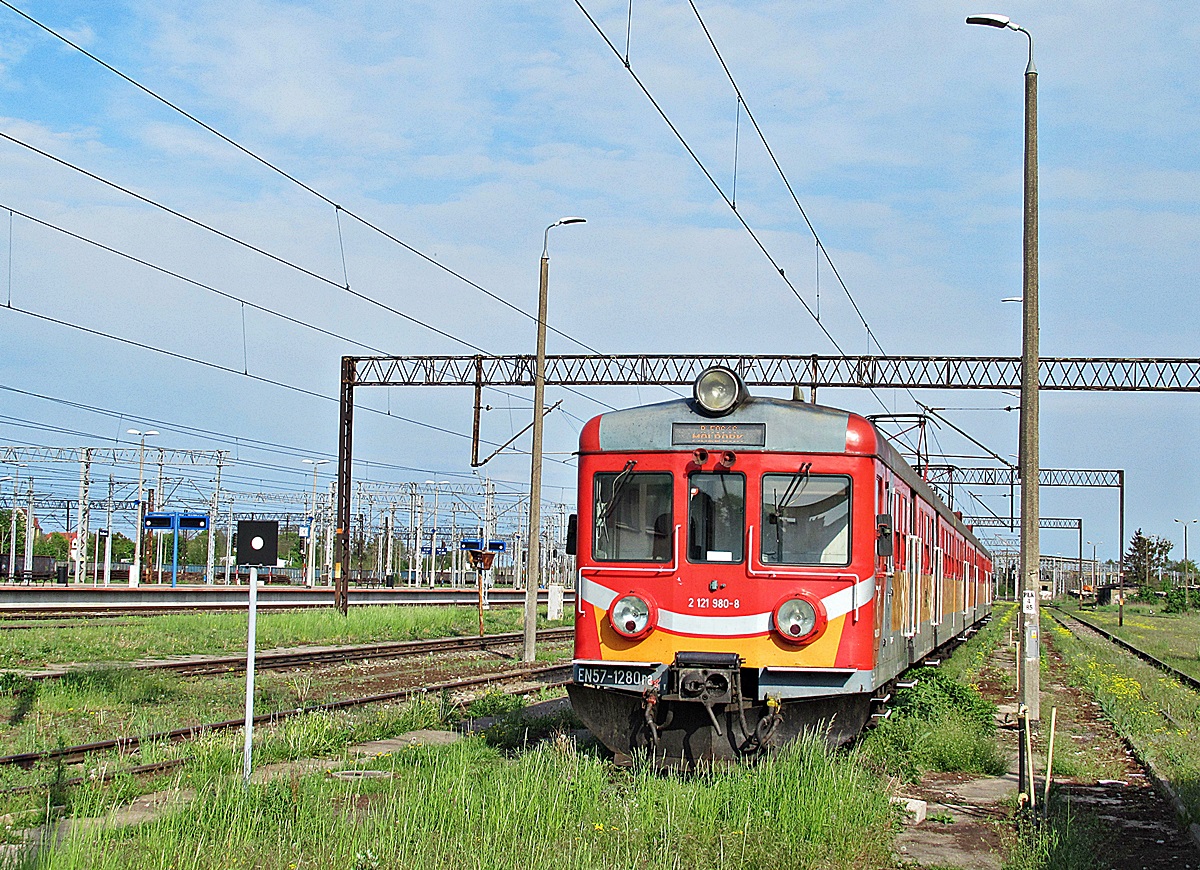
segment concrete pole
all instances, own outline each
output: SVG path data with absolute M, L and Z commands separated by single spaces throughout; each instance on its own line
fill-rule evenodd
M 1040 515 L 1039 377 L 1038 222 L 1037 99 L 1037 73 L 1033 62 L 1032 37 L 1026 32 L 1029 39 L 1029 60 L 1025 76 L 1025 134 L 1023 268 L 1023 326 L 1020 425 L 1021 534 L 1023 643 L 1022 656 L 1022 699 L 1031 722 L 1040 721 Z
M 80 584 L 84 581 L 88 556 L 88 540 L 90 521 L 89 499 L 90 495 L 90 466 L 91 448 L 86 448 L 81 449 L 79 511 L 76 538 L 75 582 Z
M 523 662 L 534 662 L 536 655 L 536 635 L 537 595 L 540 577 L 540 537 L 543 440 L 546 324 L 548 300 L 548 272 L 549 258 L 544 250 L 540 265 L 539 298 L 536 352 L 536 369 L 534 389 L 532 446 L 528 549 L 524 617 L 525 615 Z
M 335 523 L 331 517 L 326 521 L 324 562 L 325 576 L 332 580 L 333 572 L 334 537 Z M 336 500 L 336 481 L 331 481 L 329 491 L 328 512 L 332 514 Z
M 110 585 L 111 579 L 112 549 L 112 538 L 113 534 L 112 527 L 114 484 L 114 479 L 112 473 L 109 477 L 107 512 L 106 517 L 106 532 L 103 582 L 106 587 Z
M 220 455 L 218 457 L 208 532 L 205 583 L 211 585 L 215 582 L 215 538 L 217 519 L 219 512 L 219 497 L 221 482 L 222 463 Z
M 233 499 L 229 498 L 229 525 L 226 529 L 226 586 L 229 586 L 229 571 L 232 570 L 233 560 Z
M 386 522 L 386 552 L 384 572 L 385 576 L 393 573 L 394 557 L 394 541 L 395 533 L 394 529 L 395 515 L 395 504 L 390 502 Z
M 14 471 L 12 507 L 10 513 L 11 528 L 10 541 L 10 552 L 8 568 L 8 582 L 15 582 L 16 578 L 17 528 L 17 502 L 19 491 L 18 487 L 19 475 L 19 468 Z
M 24 559 L 23 571 L 25 576 L 32 582 L 33 576 L 33 556 L 35 532 L 34 493 L 34 482 L 32 477 L 29 477 L 28 506 L 26 516 L 26 529 Z

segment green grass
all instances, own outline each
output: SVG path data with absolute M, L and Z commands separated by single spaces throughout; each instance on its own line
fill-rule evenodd
M 921 668 L 910 674 L 918 683 L 912 688 L 897 691 L 893 704 L 893 715 L 869 731 L 863 742 L 863 751 L 882 771 L 914 781 L 927 771 L 956 771 L 998 776 L 1005 771 L 1007 763 L 997 744 L 993 716 L 995 706 L 982 698 L 976 690 L 935 669 Z
M 1200 721 L 1200 695 L 1102 638 L 1085 632 L 1074 634 L 1044 618 L 1043 633 L 1049 635 L 1066 662 L 1073 682 L 1091 692 L 1119 733 L 1128 738 L 1161 776 L 1173 783 L 1193 819 L 1200 819 L 1200 745 L 1196 739 Z
M 1098 844 L 1103 843 L 1104 835 L 1099 820 L 1072 815 L 1066 805 L 1052 798 L 1052 807 L 1046 818 L 1037 820 L 1019 816 L 1017 825 L 1006 841 L 1006 857 L 1002 870 L 1093 870 L 1104 865 L 1100 863 Z
M 994 720 L 995 705 L 983 698 L 976 687 L 998 644 L 1007 637 L 1007 627 L 1016 608 L 1005 609 L 999 604 L 997 615 L 986 628 L 961 646 L 938 669 L 924 668 L 913 670 L 905 678 L 917 680 L 913 688 L 897 690 L 892 703 L 892 716 L 870 730 L 862 740 L 862 752 L 879 771 L 911 781 L 918 780 L 926 771 L 957 772 L 998 775 L 1005 771 L 1007 762 L 997 743 Z
M 140 659 L 199 654 L 235 654 L 246 651 L 247 619 L 245 613 L 192 613 L 149 616 L 115 622 L 103 620 L 80 620 L 77 625 L 0 631 L 0 669 L 31 669 L 78 662 L 130 662 Z M 257 618 L 257 645 L 261 649 L 302 645 L 330 645 L 381 642 L 478 634 L 478 611 L 472 607 L 373 606 L 352 608 L 345 617 L 331 609 L 260 612 Z M 523 612 L 521 608 L 493 608 L 485 613 L 485 632 L 492 633 L 520 630 Z M 539 619 L 540 627 L 571 625 L 569 612 L 567 618 L 552 624 Z
M 887 801 L 893 770 L 950 769 L 991 771 L 996 749 L 989 708 L 970 684 L 1005 630 L 1001 621 L 962 646 L 938 671 L 928 672 L 902 702 L 888 729 L 877 729 L 852 750 L 830 753 L 818 739 L 806 738 L 752 767 L 715 767 L 687 775 L 661 775 L 643 766 L 624 771 L 575 746 L 568 735 L 577 724 L 569 714 L 532 723 L 523 716 L 522 703 L 490 693 L 477 700 L 465 715 L 496 717 L 489 731 L 450 747 L 415 747 L 355 765 L 387 770 L 392 779 L 347 782 L 315 774 L 247 788 L 241 783 L 240 733 L 212 734 L 183 746 L 146 746 L 138 760 L 188 756 L 187 767 L 146 782 L 123 775 L 66 790 L 67 813 L 95 817 L 141 793 L 176 786 L 195 789 L 201 797 L 191 805 L 155 822 L 119 831 L 79 831 L 44 858 L 45 868 L 217 868 L 483 868 L 732 867 L 870 868 L 895 866 L 890 847 L 898 819 Z M 343 755 L 350 744 L 451 722 L 458 717 L 441 698 L 303 717 L 256 731 L 255 767 L 275 761 Z M 79 715 L 79 703 L 174 708 L 200 703 L 190 680 L 125 681 L 128 672 L 99 670 L 63 682 L 60 695 L 37 696 L 24 717 Z M 40 811 L 59 773 L 46 765 L 27 774 L 0 770 L 0 785 L 38 783 L 37 790 L 0 802 L 0 811 Z M 115 769 L 133 762 L 109 758 L 90 761 L 84 775 L 102 765 Z M 241 691 L 242 680 L 233 678 L 230 690 Z M 288 687 L 276 684 L 282 704 Z
M 1078 612 L 1081 618 L 1101 627 L 1194 678 L 1200 679 L 1200 612 L 1194 610 L 1187 613 L 1170 614 L 1164 613 L 1162 604 L 1157 603 L 1148 605 L 1139 603 L 1124 607 L 1124 626 L 1118 627 L 1118 612 L 1116 606 L 1079 611 L 1072 604 L 1063 608 L 1070 612 Z
M 807 738 L 756 767 L 712 770 L 689 776 L 661 776 L 645 768 L 624 771 L 574 748 L 569 741 L 551 742 L 510 759 L 476 737 L 446 748 L 414 747 L 370 761 L 370 766 L 390 772 L 392 779 L 346 782 L 314 774 L 246 788 L 238 777 L 239 757 L 227 741 L 211 740 L 208 751 L 177 778 L 181 785 L 198 788 L 203 798 L 161 820 L 121 831 L 76 833 L 47 856 L 46 868 L 174 868 L 180 870 L 251 867 L 290 870 L 298 868 L 567 868 L 646 867 L 775 868 L 786 855 L 786 866 L 801 868 L 867 868 L 891 866 L 890 845 L 896 819 L 883 787 L 851 754 L 834 755 L 816 738 Z M 115 792 L 93 787 L 75 797 L 73 813 L 100 815 L 111 805 Z

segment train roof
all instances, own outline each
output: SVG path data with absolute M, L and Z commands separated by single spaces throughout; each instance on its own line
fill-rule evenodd
M 700 412 L 694 399 L 680 399 L 600 414 L 586 425 L 580 435 L 580 453 L 609 452 L 673 451 L 697 447 L 751 451 L 842 454 L 877 456 L 982 552 L 991 555 L 961 520 L 942 501 L 893 446 L 885 433 L 864 417 L 848 411 L 795 400 L 749 396 L 726 415 L 715 418 Z

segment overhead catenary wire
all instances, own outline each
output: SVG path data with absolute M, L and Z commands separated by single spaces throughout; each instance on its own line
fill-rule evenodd
M 1 131 L 0 137 L 40 155 L 67 168 L 71 169 L 129 196 L 187 222 L 278 263 L 350 294 L 355 297 L 381 308 L 405 320 L 484 355 L 491 355 L 488 350 L 410 315 L 394 307 L 354 290 L 348 286 L 343 287 L 333 280 L 309 269 L 205 223 L 96 174 Z M 562 387 L 568 392 L 612 410 L 613 406 L 572 387 Z M 95 244 L 115 254 L 120 252 L 70 232 L 66 233 L 82 241 Z M 176 277 L 207 289 L 213 289 L 200 282 L 189 280 L 178 274 L 169 272 Z M 156 268 L 151 264 L 134 257 L 128 257 L 146 266 Z M 243 340 L 246 344 L 244 317 L 243 310 Z M 598 353 L 594 349 L 584 346 L 589 350 Z M 50 228 L 57 229 L 51 225 L 43 223 Z M 9 266 L 11 271 L 11 252 Z M 10 298 L 8 307 L 12 307 Z
M 687 1 L 735 94 L 740 112 L 744 110 L 772 164 L 814 240 L 817 253 L 815 281 L 816 319 L 820 322 L 820 264 L 823 257 L 866 332 L 868 354 L 872 340 L 880 353 L 886 355 L 886 350 L 874 332 L 833 260 L 777 157 L 765 133 L 747 102 L 741 89 L 694 0 Z M 949 421 L 939 417 L 957 432 L 996 457 L 1000 457 Z M 928 412 L 928 407 L 917 400 L 911 389 L 905 387 L 905 391 L 915 404 Z M 736 147 L 738 130 L 735 126 L 735 184 L 736 180 Z M 934 439 L 941 451 L 940 441 L 934 432 Z
M 340 204 L 281 168 L 270 161 L 258 155 L 252 151 L 198 118 L 185 110 L 181 107 L 159 95 L 149 88 L 119 70 L 51 28 L 38 21 L 6 0 L 0 0 L 0 4 L 10 9 L 41 29 L 94 61 L 145 93 L 203 128 L 227 143 L 271 170 L 279 174 L 329 205 L 335 209 L 335 219 L 337 220 L 339 245 L 342 257 L 344 285 L 339 285 L 331 279 L 320 276 L 315 273 L 310 273 L 324 281 L 345 290 L 349 290 L 349 285 L 348 272 L 346 268 L 344 245 L 342 241 L 340 213 L 345 210 L 348 215 L 361 223 L 365 226 L 379 233 L 397 244 L 401 245 L 415 254 L 423 258 L 436 267 L 464 281 L 489 296 L 501 302 L 514 310 L 531 319 L 535 319 L 533 315 L 511 304 L 477 284 L 471 281 L 464 276 L 445 266 L 399 239 L 378 227 L 371 222 L 345 209 Z M 750 112 L 749 107 L 744 105 L 744 101 L 739 89 L 738 93 L 739 105 L 739 119 L 740 117 L 740 109 L 744 107 L 747 111 L 747 115 L 759 133 L 767 150 L 784 180 L 798 207 L 800 203 L 784 174 L 766 140 L 759 129 L 758 124 Z M 869 325 L 866 321 L 849 291 L 842 280 L 840 275 L 828 254 L 825 250 L 814 230 L 814 238 L 816 238 L 818 247 L 825 256 L 831 268 L 841 284 L 846 291 L 847 295 L 867 330 L 868 332 L 868 341 L 872 336 Z M 797 297 L 808 309 L 808 306 L 800 295 L 796 289 L 784 274 L 782 269 L 777 265 L 752 229 L 743 221 L 743 224 L 768 257 Z M 624 61 L 627 68 L 629 55 L 628 48 L 629 31 L 631 30 L 631 26 L 632 4 L 630 4 L 630 19 L 627 26 L 627 38 L 626 51 Z M 473 346 L 463 340 L 429 326 L 426 324 L 421 324 L 429 328 L 433 328 L 435 332 L 469 346 Z M 588 347 L 577 340 L 551 327 L 551 330 L 588 349 L 594 351 L 593 348 Z M 837 349 L 844 354 L 840 347 L 830 334 L 822 327 L 823 330 Z M 388 306 L 382 306 L 395 313 L 399 313 L 399 316 L 406 317 L 408 316 L 398 312 Z M 647 95 L 655 105 L 656 108 L 659 108 L 650 95 L 647 90 Z M 375 300 L 371 300 L 367 297 L 364 297 L 373 303 L 383 305 Z M 710 175 L 710 181 L 712 181 L 719 191 L 720 189 Z M 882 347 L 876 338 L 876 344 L 882 352 Z M 265 255 L 274 258 L 274 255 L 259 251 Z M 670 122 L 664 114 L 664 118 L 670 126 Z M 875 399 L 883 404 L 876 394 Z M 816 318 L 819 324 L 819 311 Z M 697 9 L 696 14 L 699 19 L 699 13 Z M 715 42 L 713 43 L 714 51 L 716 48 Z M 695 10 L 695 4 L 691 3 L 694 10 Z M 587 14 L 586 8 L 584 9 L 585 16 Z M 804 221 L 808 221 L 807 214 Z M 11 257 L 9 266 L 11 271 Z M 809 309 L 810 315 L 814 313 Z M 582 5 L 577 3 L 582 10 Z M 700 164 L 702 169 L 704 169 L 703 164 Z M 725 62 L 722 58 L 722 66 Z M 11 231 L 10 233 L 10 245 L 11 243 Z M 659 109 L 661 115 L 663 110 Z M 696 158 L 694 152 L 692 157 Z M 701 23 L 703 26 L 703 21 L 701 18 Z M 589 20 L 592 20 L 589 14 Z M 736 90 L 736 81 L 734 84 Z M 685 147 L 688 147 L 685 141 Z M 704 170 L 707 176 L 707 170 Z M 608 42 L 607 37 L 604 38 Z M 734 209 L 736 212 L 736 205 Z M 609 42 L 611 48 L 611 42 Z
M 176 103 L 166 98 L 46 24 L 35 18 L 7 0 L 0 0 L 0 4 L 9 9 L 44 32 L 77 51 L 156 101 L 182 116 L 269 170 L 284 178 L 334 209 L 342 255 L 345 284 L 340 286 L 326 278 L 320 278 L 352 293 L 345 265 L 345 253 L 342 245 L 340 215 L 343 213 L 367 228 L 406 250 L 442 272 L 462 282 L 525 318 L 537 322 L 537 316 L 514 304 L 389 232 L 361 215 L 347 208 L 286 170 L 225 134 Z M 590 352 L 600 354 L 599 350 L 564 332 L 547 324 L 548 330 Z
M 311 390 L 261 375 L 239 371 L 235 368 L 151 345 L 145 342 L 116 335 L 16 306 L 8 306 L 6 310 L 105 339 L 161 354 L 171 358 L 235 375 L 325 401 L 337 403 L 340 399 Z M 472 436 L 419 420 L 378 410 L 367 406 L 360 406 L 365 410 L 382 416 L 394 418 L 419 427 L 469 440 Z

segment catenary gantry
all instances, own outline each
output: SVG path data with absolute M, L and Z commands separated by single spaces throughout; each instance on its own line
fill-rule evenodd
M 1021 359 L 1016 357 L 725 354 L 707 355 L 626 354 L 622 355 L 547 355 L 544 383 L 554 386 L 687 386 L 706 368 L 719 364 L 736 369 L 749 386 L 808 388 L 814 401 L 819 388 L 1014 390 L 1021 386 Z M 537 359 L 531 355 L 483 356 L 418 356 L 342 357 L 341 370 L 337 512 L 338 556 L 335 601 L 344 612 L 348 599 L 348 577 L 339 569 L 349 549 L 354 388 L 371 386 L 467 386 L 475 388 L 474 441 L 477 455 L 482 388 L 486 387 L 534 385 Z M 1039 361 L 1039 389 L 1065 391 L 1148 392 L 1200 392 L 1200 358 L 1124 358 L 1042 357 Z M 1109 486 L 1121 484 L 1094 482 L 1087 485 Z

